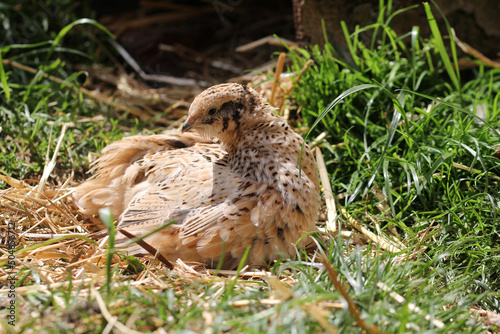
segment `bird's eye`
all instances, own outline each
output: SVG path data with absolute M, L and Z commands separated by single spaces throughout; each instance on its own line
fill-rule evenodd
M 211 108 L 208 112 L 209 115 L 214 115 L 216 113 L 216 109 L 215 108 Z

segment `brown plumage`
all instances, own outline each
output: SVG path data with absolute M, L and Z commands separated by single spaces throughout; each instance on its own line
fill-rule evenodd
M 319 205 L 319 185 L 316 167 L 312 153 L 306 145 L 302 154 L 302 171 L 299 176 L 299 155 L 303 139 L 280 117 L 274 114 L 274 110 L 254 89 L 232 83 L 213 86 L 200 94 L 193 102 L 181 133 L 149 136 L 136 136 L 125 138 L 106 147 L 94 167 L 96 175 L 76 188 L 75 199 L 82 211 L 89 215 L 97 215 L 99 208 L 110 207 L 121 227 L 135 235 L 140 235 L 172 220 L 175 224 L 145 239 L 148 243 L 156 248 L 169 260 L 199 261 L 214 266 L 222 259 L 225 268 L 232 268 L 238 264 L 247 246 L 251 246 L 247 263 L 259 264 L 296 254 L 296 249 L 311 243 L 311 238 L 300 238 L 307 232 L 314 231 Z M 212 141 L 213 136 L 219 140 L 220 144 Z M 185 133 L 191 129 L 198 133 Z

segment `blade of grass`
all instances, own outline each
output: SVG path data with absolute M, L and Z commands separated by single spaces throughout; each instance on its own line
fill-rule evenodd
M 106 289 L 108 298 L 112 297 L 111 296 L 111 275 L 112 277 L 111 268 L 112 260 L 115 250 L 115 240 L 116 232 L 113 215 L 110 208 L 104 208 L 99 210 L 99 216 L 101 220 L 107 228 L 109 237 L 108 242 L 107 248 L 106 265 Z
M 75 21 L 69 24 L 62 29 L 61 30 L 56 37 L 53 42 L 46 57 L 46 63 L 50 59 L 55 47 L 59 45 L 61 41 L 71 29 L 78 25 L 89 24 L 103 31 L 112 38 L 115 36 L 103 25 L 96 21 L 92 19 L 83 18 Z
M 345 21 L 341 21 L 340 23 L 349 51 L 350 54 L 353 62 L 356 67 L 359 67 L 359 59 L 357 55 L 356 56 L 357 51 L 351 40 L 351 38 L 346 24 Z
M 347 90 L 334 99 L 320 115 L 313 124 L 310 129 L 305 136 L 304 139 L 299 157 L 299 177 L 302 171 L 301 166 L 302 155 L 303 149 L 307 139 L 310 134 L 321 120 L 340 102 L 345 98 L 355 93 L 366 89 L 378 87 L 377 85 L 371 84 L 362 84 L 351 88 Z
M 245 264 L 247 260 L 249 253 L 251 249 L 251 246 L 248 246 L 245 251 L 243 255 L 237 268 L 236 273 L 233 279 L 231 280 L 229 285 L 226 290 L 223 298 L 223 302 L 226 302 L 231 295 L 233 291 L 237 281 L 239 277 L 239 275 Z
M 424 6 L 430 28 L 433 36 L 436 42 L 438 51 L 443 62 L 447 72 L 456 90 L 460 92 L 461 88 L 460 83 L 455 70 L 451 62 L 442 38 L 439 28 L 435 19 L 432 13 L 429 3 L 423 2 Z
M 2 86 L 7 102 L 10 102 L 10 89 L 8 84 L 7 75 L 5 72 L 3 65 L 2 54 L 1 50 L 0 53 L 0 82 L 2 85 Z
M 389 160 L 385 159 L 384 158 L 383 165 L 383 172 L 385 189 L 386 195 L 388 199 L 389 205 L 391 212 L 392 217 L 395 217 L 396 215 L 392 193 L 390 177 L 389 168 Z
M 394 111 L 387 138 L 383 151 L 380 157 L 380 160 L 366 186 L 366 190 L 370 189 L 378 173 L 384 162 L 384 158 L 389 148 L 390 147 L 396 131 L 396 129 L 403 113 L 397 110 L 402 107 L 396 108 L 399 103 L 397 100 L 393 100 L 395 107 L 396 110 Z
M 441 9 L 435 1 L 436 0 L 431 0 L 432 3 L 436 8 L 439 12 L 445 24 L 450 42 L 451 54 L 453 58 L 453 62 L 455 65 L 455 71 L 456 77 L 458 78 L 458 82 L 460 85 L 460 70 L 458 66 L 458 59 L 456 49 L 456 43 L 453 37 L 452 29 L 446 17 Z M 461 89 L 456 89 L 460 92 L 461 92 Z
M 421 53 L 420 48 L 418 40 L 420 35 L 420 29 L 417 25 L 412 28 L 411 37 L 411 67 L 414 68 L 416 63 L 418 53 L 419 54 Z M 416 71 L 412 71 L 412 89 L 416 90 Z
M 372 84 L 363 84 L 356 86 L 349 89 L 340 94 L 337 98 L 334 99 L 320 115 L 313 124 L 308 132 L 304 138 L 304 140 L 306 140 L 310 134 L 322 119 L 339 103 L 344 99 L 349 96 L 355 93 L 366 89 L 379 87 L 378 85 Z

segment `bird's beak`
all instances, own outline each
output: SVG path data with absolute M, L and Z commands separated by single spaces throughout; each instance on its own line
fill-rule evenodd
M 185 123 L 184 124 L 181 131 L 183 133 L 193 128 L 195 119 L 197 119 L 193 116 L 189 116 Z

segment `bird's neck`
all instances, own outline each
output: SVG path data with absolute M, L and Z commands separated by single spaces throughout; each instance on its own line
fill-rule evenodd
M 299 165 L 299 157 L 303 143 L 303 139 L 291 129 L 285 121 L 277 120 L 251 128 L 242 133 L 232 144 L 226 146 L 228 162 L 231 169 L 245 179 L 264 184 L 273 189 L 279 194 L 282 208 L 297 213 L 309 222 L 314 222 L 317 212 L 319 200 L 319 181 L 312 153 L 306 145 L 303 150 L 301 163 Z M 289 218 L 295 221 L 300 218 Z
M 300 151 L 301 139 L 298 135 L 291 130 L 286 122 L 280 119 L 269 122 L 257 124 L 253 128 L 248 128 L 237 136 L 230 142 L 225 141 L 225 146 L 228 153 L 229 165 L 234 172 L 245 178 L 252 179 L 257 182 L 272 185 L 279 181 L 288 168 L 298 168 L 298 151 Z M 292 143 L 291 140 L 296 139 Z

